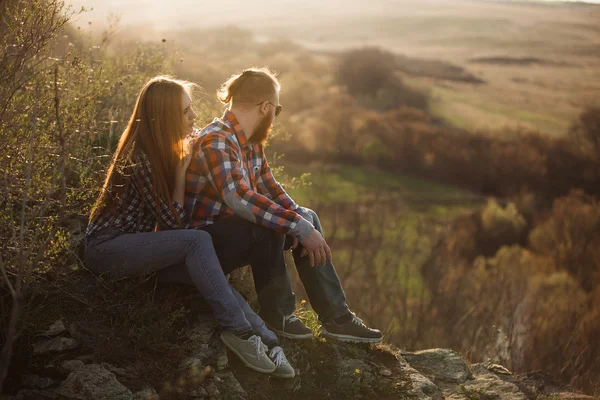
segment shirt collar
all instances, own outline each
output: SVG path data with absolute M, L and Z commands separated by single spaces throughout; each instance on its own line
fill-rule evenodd
M 234 133 L 238 139 L 239 143 L 242 148 L 250 147 L 251 145 L 248 140 L 245 133 L 236 117 L 234 113 L 229 110 L 226 110 L 222 118 L 228 125 L 230 125 Z

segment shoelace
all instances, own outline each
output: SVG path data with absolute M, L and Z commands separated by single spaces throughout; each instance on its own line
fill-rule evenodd
M 283 321 L 282 330 L 286 331 L 285 330 L 286 323 L 292 323 L 296 321 L 299 321 L 298 317 L 297 317 L 293 314 L 290 315 L 286 316 L 283 317 Z
M 276 346 L 271 349 L 269 356 L 274 362 L 276 366 L 277 367 L 278 367 L 282 364 L 288 364 L 288 363 L 282 348 L 280 346 Z
M 284 321 L 291 323 L 292 322 L 299 321 L 299 319 L 296 315 L 292 314 L 285 317 L 284 316 Z
M 353 313 L 351 313 L 352 315 L 352 322 L 360 326 L 362 326 L 366 327 L 366 326 L 363 321 L 363 320 L 358 317 Z
M 268 347 L 262 342 L 260 337 L 256 335 L 253 336 L 248 339 L 252 343 L 255 350 L 258 356 L 266 355 L 266 351 L 268 350 Z

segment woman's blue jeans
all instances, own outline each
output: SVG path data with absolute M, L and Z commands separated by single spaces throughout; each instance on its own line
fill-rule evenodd
M 116 276 L 136 276 L 156 272 L 159 280 L 195 286 L 211 307 L 218 322 L 223 329 L 236 333 L 243 333 L 251 331 L 260 336 L 263 342 L 271 347 L 278 343 L 276 335 L 268 329 L 263 321 L 251 308 L 245 300 L 227 280 L 222 269 L 214 249 L 211 237 L 208 233 L 200 230 L 178 230 L 138 233 L 123 233 L 109 228 L 99 232 L 88 239 L 84 264 L 92 271 L 98 273 L 109 273 Z

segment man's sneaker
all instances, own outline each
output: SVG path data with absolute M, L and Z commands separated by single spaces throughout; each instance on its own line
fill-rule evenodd
M 257 371 L 267 373 L 271 373 L 275 371 L 277 367 L 269 358 L 266 353 L 268 348 L 261 340 L 259 336 L 253 335 L 247 340 L 242 339 L 228 331 L 223 331 L 221 334 L 221 339 L 224 343 L 233 353 L 237 355 L 246 366 Z
M 271 374 L 275 377 L 282 378 L 295 378 L 295 371 L 288 361 L 284 353 L 282 348 L 280 346 L 276 346 L 271 349 L 269 354 L 269 358 L 273 361 L 276 366 L 276 370 Z
M 265 321 L 269 327 L 271 329 L 276 333 L 281 336 L 292 339 L 308 339 L 312 338 L 312 330 L 304 325 L 294 314 L 288 316 L 282 317 L 279 321 L 275 320 L 271 320 L 265 319 Z
M 335 339 L 346 342 L 363 343 L 377 343 L 382 340 L 383 336 L 379 330 L 369 328 L 364 324 L 362 320 L 352 313 L 350 313 L 351 317 L 346 323 L 338 324 L 332 320 L 323 322 L 321 329 L 322 336 Z

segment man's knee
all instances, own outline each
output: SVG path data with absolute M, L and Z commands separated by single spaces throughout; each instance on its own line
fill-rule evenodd
M 283 245 L 285 238 L 285 234 L 278 232 L 274 230 L 258 224 L 253 224 L 254 226 L 252 230 L 252 238 L 255 243 L 270 242 L 279 242 Z
M 299 207 L 296 211 L 297 213 L 312 224 L 314 225 L 314 223 L 318 217 L 316 213 L 316 212 L 311 209 L 304 207 Z

